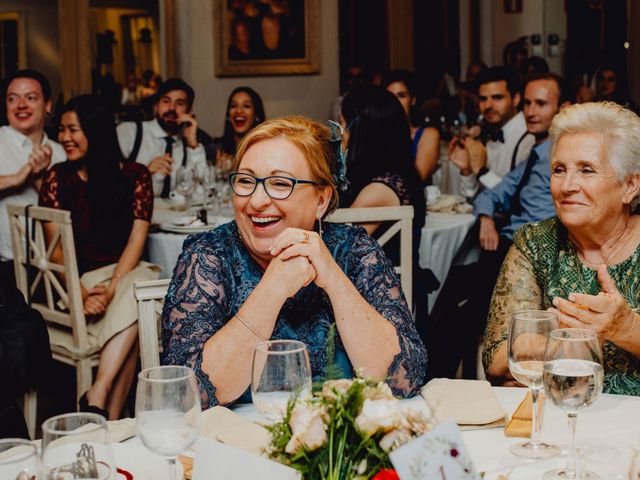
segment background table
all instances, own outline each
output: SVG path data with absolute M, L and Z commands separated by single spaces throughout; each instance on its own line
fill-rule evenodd
M 428 295 L 429 313 L 434 305 L 451 267 L 454 258 L 468 232 L 475 222 L 475 216 L 471 214 L 461 214 L 429 212 L 426 217 L 425 224 L 422 229 L 419 250 L 419 263 L 422 268 L 430 268 L 441 284 L 440 288 Z M 476 259 L 467 258 L 465 264 Z

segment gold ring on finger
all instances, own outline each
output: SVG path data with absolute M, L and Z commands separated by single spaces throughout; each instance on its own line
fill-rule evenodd
M 309 237 L 310 239 L 308 232 L 305 231 L 303 232 L 304 238 L 302 242 L 303 243 L 309 243 Z

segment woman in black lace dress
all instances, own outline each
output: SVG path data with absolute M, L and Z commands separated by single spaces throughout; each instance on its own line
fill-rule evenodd
M 81 288 L 90 341 L 97 351 L 101 351 L 99 367 L 94 384 L 79 400 L 81 409 L 102 413 L 110 419 L 118 418 L 132 382 L 137 360 L 137 310 L 132 288 L 133 282 L 158 278 L 155 267 L 140 261 L 143 252 L 153 208 L 153 194 L 150 175 L 146 166 L 133 162 L 125 162 L 118 146 L 113 115 L 98 96 L 82 95 L 72 99 L 63 107 L 58 138 L 67 155 L 68 161 L 58 164 L 47 173 L 40 190 L 39 205 L 71 211 L 75 245 L 79 271 L 81 275 Z M 49 224 L 47 230 L 48 239 L 54 238 L 56 226 Z M 59 244 L 53 257 L 62 258 L 62 250 Z

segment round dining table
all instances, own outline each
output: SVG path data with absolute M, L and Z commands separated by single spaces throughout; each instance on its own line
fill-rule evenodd
M 640 445 L 640 397 L 602 394 L 590 407 L 578 413 L 576 440 L 582 467 L 598 473 L 600 480 L 637 480 L 637 469 L 640 464 L 638 456 Z M 507 437 L 504 433 L 504 427 L 484 428 L 461 431 L 461 437 L 477 472 L 483 474 L 483 480 L 511 480 L 540 479 L 548 470 L 565 467 L 570 436 L 566 413 L 548 401 L 544 405 L 540 440 L 561 447 L 562 452 L 559 456 L 548 459 L 530 460 L 515 456 L 509 452 L 509 446 L 527 440 L 519 437 Z M 516 409 L 527 393 L 527 388 L 492 387 L 499 405 L 510 415 Z M 231 407 L 233 411 L 246 419 L 265 424 L 265 417 L 260 415 L 253 404 L 242 404 Z M 421 395 L 401 401 L 402 405 L 429 413 L 429 408 Z M 138 436 L 126 440 L 127 444 L 142 445 Z M 215 478 L 215 472 L 211 472 L 211 478 Z M 232 480 L 243 478 L 239 475 Z M 194 462 L 199 462 L 196 454 Z M 187 452 L 187 456 L 194 455 Z

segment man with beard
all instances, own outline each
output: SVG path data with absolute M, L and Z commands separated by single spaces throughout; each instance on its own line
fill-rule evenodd
M 528 134 L 523 113 L 517 110 L 521 97 L 518 79 L 514 72 L 502 66 L 496 66 L 480 72 L 477 77 L 479 108 L 484 118 L 486 147 L 480 140 L 469 137 L 461 139 L 454 138 L 450 146 L 449 153 L 450 160 L 459 168 L 462 176 L 461 194 L 469 198 L 474 197 L 481 188 L 488 189 L 495 187 L 506 174 L 527 158 L 535 140 L 533 135 Z
M 204 148 L 197 140 L 197 122 L 191 110 L 194 99 L 194 91 L 185 81 L 173 77 L 160 85 L 154 106 L 155 119 L 141 123 L 124 122 L 117 126 L 118 139 L 122 153 L 128 160 L 145 164 L 153 176 L 154 195 L 166 198 L 175 184 L 176 170 L 183 165 L 193 166 L 206 161 Z

